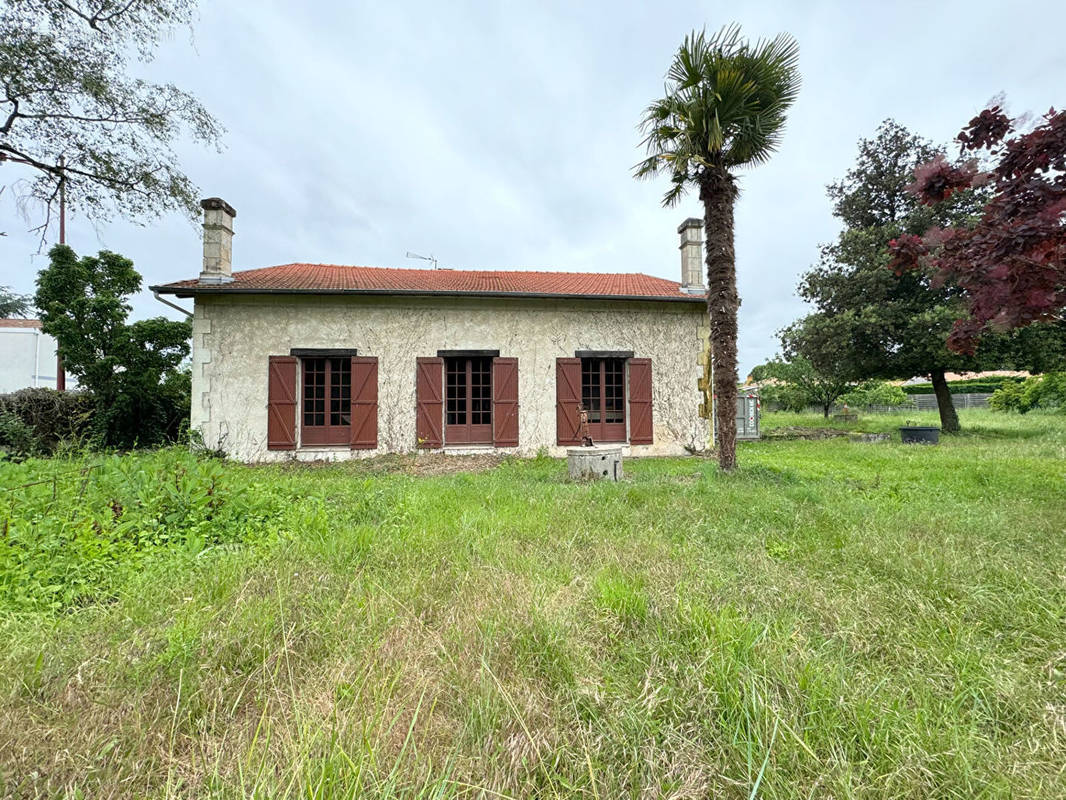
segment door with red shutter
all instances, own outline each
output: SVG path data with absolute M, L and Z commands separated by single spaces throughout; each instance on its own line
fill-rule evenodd
M 497 357 L 492 359 L 492 409 L 493 443 L 495 447 L 517 447 L 519 434 L 518 371 L 518 359 Z
M 582 374 L 580 358 L 556 358 L 557 427 L 557 444 L 568 446 L 581 444 L 579 410 L 581 403 L 581 394 Z
M 589 433 L 595 443 L 624 443 L 626 439 L 626 361 L 622 358 L 583 357 L 581 361 L 581 403 L 588 413 Z
M 460 355 L 444 357 L 444 441 L 445 445 L 460 444 L 492 444 L 494 434 L 492 417 L 493 411 L 493 358 L 484 356 Z
M 299 363 L 298 358 L 287 356 L 270 356 L 268 360 L 267 444 L 268 450 L 294 450 L 296 446 L 297 374 Z
M 378 444 L 378 357 L 353 357 L 351 361 L 351 449 L 376 449 Z
M 629 362 L 629 384 L 630 444 L 639 445 L 653 444 L 652 393 L 652 372 L 651 359 L 643 358 L 631 358 Z
M 439 448 L 443 446 L 443 395 L 442 391 L 443 373 L 443 359 L 438 357 L 417 357 L 416 362 L 416 434 L 418 446 L 422 448 Z

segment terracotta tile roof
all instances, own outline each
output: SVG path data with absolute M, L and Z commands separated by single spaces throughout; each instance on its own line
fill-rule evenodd
M 41 320 L 35 319 L 5 318 L 0 320 L 0 328 L 35 328 L 40 329 L 42 326 Z
M 180 281 L 150 288 L 157 291 L 185 296 L 196 293 L 265 292 L 409 294 L 531 295 L 554 297 L 627 298 L 666 299 L 703 302 L 703 296 L 684 293 L 677 282 L 637 273 L 621 274 L 494 270 L 409 269 L 296 263 L 264 268 L 234 272 L 232 282 L 218 286 L 201 286 L 196 279 Z

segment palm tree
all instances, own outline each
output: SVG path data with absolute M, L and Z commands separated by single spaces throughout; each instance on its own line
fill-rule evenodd
M 735 170 L 767 161 L 780 142 L 788 107 L 795 101 L 799 90 L 798 45 L 789 34 L 781 34 L 769 41 L 761 40 L 753 45 L 742 39 L 738 25 L 727 26 L 709 38 L 704 31 L 692 32 L 681 45 L 667 73 L 666 96 L 648 106 L 641 123 L 648 157 L 635 167 L 635 176 L 642 179 L 661 173 L 669 174 L 672 185 L 662 204 L 673 207 L 689 187 L 697 187 L 704 211 L 708 292 L 719 467 L 731 471 L 735 466 L 737 382 L 737 315 L 739 300 L 736 284 L 733 205 L 738 194 Z

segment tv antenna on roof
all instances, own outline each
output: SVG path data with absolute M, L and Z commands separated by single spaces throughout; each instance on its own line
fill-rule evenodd
M 433 269 L 438 269 L 438 260 L 433 255 L 425 256 L 409 251 L 405 254 L 407 258 L 419 259 L 432 262 L 433 266 Z

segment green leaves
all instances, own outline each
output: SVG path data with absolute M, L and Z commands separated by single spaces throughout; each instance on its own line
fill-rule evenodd
M 190 558 L 213 546 L 253 542 L 282 530 L 286 500 L 256 482 L 239 476 L 216 459 L 198 458 L 184 448 L 171 448 L 135 456 L 113 455 L 70 460 L 36 460 L 7 465 L 0 479 L 0 519 L 5 520 L 6 537 L 0 537 L 0 608 L 5 610 L 60 609 L 107 599 L 119 584 L 164 550 L 185 550 Z M 54 476 L 58 490 L 53 496 L 51 482 L 37 486 L 25 484 Z
M 184 425 L 189 402 L 188 376 L 179 370 L 188 353 L 192 325 L 159 317 L 127 324 L 130 307 L 126 299 L 141 287 L 141 277 L 130 260 L 108 250 L 79 259 L 70 247 L 58 244 L 50 252 L 51 265 L 39 274 L 35 302 L 40 310 L 43 330 L 56 338 L 67 369 L 93 396 L 96 405 L 95 430 L 105 445 L 121 447 L 149 446 L 173 440 Z
M 764 163 L 779 145 L 787 110 L 796 99 L 800 84 L 798 69 L 798 44 L 787 33 L 751 44 L 741 38 L 739 26 L 733 24 L 708 37 L 703 30 L 687 35 L 667 73 L 666 96 L 649 105 L 640 124 L 645 136 L 642 144 L 652 156 L 634 167 L 634 176 L 643 179 L 659 172 L 669 172 L 675 185 L 664 197 L 664 206 L 676 204 L 686 184 L 696 180 L 703 169 L 712 168 L 732 169 Z
M 0 317 L 6 318 L 19 317 L 24 318 L 29 316 L 32 309 L 31 298 L 16 293 L 9 286 L 0 286 Z
M 829 185 L 827 193 L 844 227 L 836 241 L 823 247 L 819 264 L 802 277 L 798 294 L 815 306 L 815 312 L 782 332 L 782 342 L 788 352 L 800 353 L 816 363 L 835 362 L 856 381 L 871 378 L 909 378 L 938 368 L 959 371 L 1002 366 L 1002 354 L 983 360 L 950 354 L 945 346 L 955 318 L 962 312 L 960 293 L 956 285 L 934 285 L 929 275 L 914 271 L 898 276 L 888 270 L 887 242 L 903 235 L 924 233 L 931 225 L 952 222 L 963 225 L 978 205 L 974 193 L 961 193 L 936 207 L 921 206 L 906 189 L 916 166 L 937 151 L 931 142 L 886 119 L 871 138 L 860 140 L 855 164 L 840 180 Z
M 774 405 L 786 411 L 802 411 L 813 405 L 819 405 L 827 416 L 832 404 L 851 387 L 849 377 L 839 369 L 839 365 L 831 361 L 816 364 L 804 357 L 793 353 L 788 360 L 778 358 L 755 368 L 751 376 L 760 383 L 760 395 L 764 405 Z
M 44 206 L 43 241 L 52 216 L 51 211 L 63 184 L 68 206 L 95 221 L 107 220 L 116 213 L 128 217 L 153 217 L 175 209 L 193 216 L 198 212 L 196 187 L 177 166 L 173 144 L 185 135 L 206 144 L 216 145 L 223 129 L 193 96 L 170 84 L 156 84 L 129 77 L 131 56 L 150 61 L 156 42 L 175 26 L 191 23 L 194 0 L 144 0 L 135 3 L 80 0 L 21 0 L 0 8 L 0 81 L 5 89 L 0 98 L 0 156 L 18 158 L 38 170 L 34 180 L 19 183 L 20 199 L 37 201 Z

